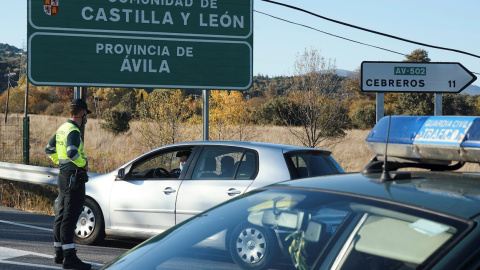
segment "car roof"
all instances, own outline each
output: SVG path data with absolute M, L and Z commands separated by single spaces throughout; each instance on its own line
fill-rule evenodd
M 271 188 L 276 188 L 283 187 L 295 189 L 299 188 L 338 193 L 346 193 L 354 196 L 365 197 L 372 199 L 392 202 L 398 204 L 407 205 L 442 213 L 467 219 L 472 219 L 480 214 L 480 175 L 476 174 L 436 172 L 431 172 L 413 171 L 408 179 L 382 182 L 380 173 L 366 174 L 358 173 L 352 174 L 334 175 L 287 181 L 271 186 Z
M 322 149 L 311 148 L 300 146 L 291 145 L 274 143 L 258 142 L 248 141 L 193 141 L 189 142 L 185 142 L 168 145 L 163 146 L 156 149 L 155 150 L 168 147 L 181 146 L 188 146 L 211 145 L 216 145 L 238 147 L 246 147 L 254 149 L 260 149 L 264 148 L 275 149 L 283 150 L 284 152 L 297 151 L 303 150 L 306 151 L 321 151 L 325 154 L 331 154 L 331 151 L 326 150 Z

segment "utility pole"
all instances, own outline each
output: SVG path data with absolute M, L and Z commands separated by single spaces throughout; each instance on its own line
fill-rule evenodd
M 7 94 L 6 105 L 4 121 L 5 125 L 7 122 L 8 108 L 9 104 L 9 100 L 10 86 L 10 70 L 8 67 L 7 71 L 8 73 L 7 90 Z
M 22 50 L 21 63 L 19 78 L 23 78 L 24 75 L 25 77 L 26 84 L 25 99 L 25 104 L 24 108 L 25 112 L 23 120 L 23 160 L 24 164 L 28 165 L 29 163 L 29 152 L 30 148 L 29 139 L 29 131 L 30 123 L 28 115 L 28 103 L 29 87 L 29 83 L 27 73 L 27 62 L 25 44 L 24 42 Z

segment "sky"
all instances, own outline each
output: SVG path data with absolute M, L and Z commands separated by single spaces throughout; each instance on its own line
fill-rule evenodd
M 261 74 L 271 76 L 292 75 L 294 64 L 299 54 L 307 50 L 315 49 L 326 59 L 335 61 L 337 69 L 353 71 L 359 68 L 363 61 L 402 61 L 406 56 L 345 40 L 348 39 L 408 55 L 416 49 L 423 49 L 427 51 L 432 62 L 459 62 L 480 78 L 480 62 L 480 58 L 405 42 L 363 31 L 315 17 L 311 15 L 260 0 L 253 0 L 254 16 L 253 75 Z M 480 9 L 480 0 L 459 0 L 453 1 L 439 0 L 405 0 L 401 1 L 369 0 L 360 1 L 356 0 L 275 0 L 279 2 L 295 6 L 334 20 L 422 43 L 464 51 L 480 56 L 480 36 L 479 32 L 480 20 L 478 13 Z M 2 13 L 0 17 L 0 43 L 6 43 L 21 48 L 26 47 L 27 39 L 27 0 L 0 0 Z M 261 13 L 266 13 L 296 23 L 306 25 L 318 31 L 276 19 Z M 480 79 L 472 84 L 480 86 Z M 339 38 L 331 35 L 344 37 Z

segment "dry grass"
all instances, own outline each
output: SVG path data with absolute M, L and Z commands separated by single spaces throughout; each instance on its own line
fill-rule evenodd
M 357 172 L 363 169 L 363 168 L 368 162 L 368 161 L 374 157 L 374 154 L 369 148 L 365 142 L 366 137 L 369 133 L 369 130 L 349 130 L 346 136 L 342 142 L 336 145 L 331 149 L 333 157 L 339 162 L 346 172 Z
M 85 137 L 85 150 L 89 158 L 89 166 L 92 171 L 100 173 L 105 173 L 114 170 L 128 161 L 150 149 L 142 145 L 137 127 L 140 123 L 132 122 L 130 131 L 118 135 L 114 135 L 106 131 L 100 127 L 100 120 L 94 119 L 89 119 L 86 126 Z M 364 142 L 369 131 L 355 130 L 349 130 L 344 140 L 327 150 L 331 150 L 335 159 L 349 172 L 359 171 L 373 155 Z M 31 146 L 30 155 L 30 159 L 43 166 L 53 166 L 44 153 L 45 146 L 58 127 L 65 122 L 66 118 L 62 117 L 39 115 L 30 115 L 30 121 L 31 125 L 30 130 L 30 142 Z M 256 126 L 254 127 L 247 127 L 247 140 L 253 141 L 288 144 L 293 145 L 301 145 L 299 141 L 284 127 L 273 126 L 261 127 Z M 184 140 L 202 140 L 201 127 L 191 127 L 190 136 Z M 231 139 L 238 139 L 234 134 Z
M 85 139 L 85 150 L 89 158 L 90 168 L 93 172 L 104 173 L 114 170 L 128 161 L 151 149 L 142 145 L 138 129 L 139 122 L 132 122 L 130 131 L 117 135 L 111 134 L 100 127 L 100 120 L 90 118 L 86 126 Z M 374 155 L 365 142 L 369 130 L 348 130 L 345 138 L 339 142 L 326 140 L 322 144 L 330 146 L 320 148 L 332 151 L 334 157 L 347 172 L 359 172 Z M 56 130 L 66 119 L 61 117 L 38 115 L 31 115 L 30 145 L 31 143 L 30 159 L 43 166 L 53 166 L 44 153 L 45 146 Z M 246 127 L 246 140 L 297 145 L 302 145 L 285 127 L 273 126 L 262 127 L 258 126 Z M 183 141 L 202 140 L 202 126 L 194 126 L 189 129 Z M 460 170 L 471 172 L 479 169 L 477 164 L 468 164 Z M 232 135 L 229 139 L 238 140 L 238 135 Z

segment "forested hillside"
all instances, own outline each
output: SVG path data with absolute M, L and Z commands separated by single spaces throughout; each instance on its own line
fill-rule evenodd
M 24 52 L 22 50 L 10 45 L 6 44 L 0 43 L 0 93 L 7 89 L 8 85 L 8 76 L 10 72 L 10 82 L 12 86 L 16 86 L 16 83 L 19 79 L 19 74 L 21 61 L 21 57 Z

